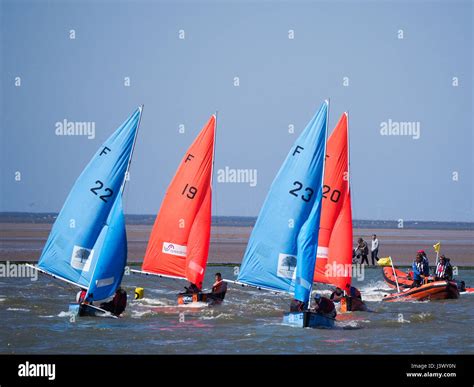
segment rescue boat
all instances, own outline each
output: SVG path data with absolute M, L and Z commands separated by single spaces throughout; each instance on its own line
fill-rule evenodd
M 392 288 L 396 289 L 397 287 L 396 281 L 398 280 L 398 284 L 400 289 L 407 289 L 412 287 L 413 281 L 411 274 L 397 269 L 392 269 L 392 267 L 383 267 L 383 276 L 386 283 Z M 459 292 L 464 293 L 474 293 L 474 288 L 466 287 L 464 281 L 451 281 L 457 284 Z M 396 278 L 394 277 L 396 273 Z
M 413 280 L 409 274 L 405 272 L 398 269 L 393 269 L 389 266 L 383 268 L 383 275 L 384 279 L 388 285 L 392 288 L 397 289 L 397 282 L 398 280 L 398 285 L 400 289 L 412 288 Z
M 453 299 L 458 299 L 460 294 L 456 282 L 443 280 L 441 281 L 437 281 L 429 282 L 418 287 L 405 289 L 397 293 L 388 295 L 382 300 L 387 302 L 408 301 L 423 301 L 430 300 Z

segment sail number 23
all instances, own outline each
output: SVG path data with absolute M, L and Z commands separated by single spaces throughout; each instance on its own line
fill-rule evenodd
M 311 200 L 313 193 L 314 195 L 314 191 L 313 189 L 309 187 L 305 188 L 304 189 L 303 193 L 300 195 L 301 194 L 297 193 L 303 189 L 303 185 L 300 181 L 295 181 L 293 184 L 296 188 L 290 190 L 289 193 L 294 196 L 297 197 L 301 197 L 302 201 L 308 202 Z

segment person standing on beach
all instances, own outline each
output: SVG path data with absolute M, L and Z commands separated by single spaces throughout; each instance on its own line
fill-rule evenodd
M 368 266 L 369 263 L 368 258 L 368 246 L 366 242 L 361 238 L 358 239 L 358 244 L 356 252 L 356 257 L 361 259 L 360 264 L 364 264 L 364 260 Z
M 372 235 L 371 248 L 371 255 L 372 265 L 375 265 L 378 260 L 378 256 L 379 242 L 375 233 Z

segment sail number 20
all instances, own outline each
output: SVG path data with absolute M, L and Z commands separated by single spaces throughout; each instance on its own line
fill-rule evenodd
M 326 195 L 330 193 L 329 198 L 331 201 L 335 203 L 337 203 L 341 195 L 341 191 L 337 190 L 336 189 L 331 191 L 331 187 L 327 185 L 323 185 L 323 198 L 328 198 Z
M 314 192 L 313 188 L 308 187 L 304 189 L 304 193 L 301 194 L 301 199 L 306 202 L 310 201 Z M 303 185 L 300 181 L 296 181 L 292 184 L 297 188 L 295 188 L 289 191 L 290 194 L 296 197 L 300 196 L 298 192 L 303 189 Z

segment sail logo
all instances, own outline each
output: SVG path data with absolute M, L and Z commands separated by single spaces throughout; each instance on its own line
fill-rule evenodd
M 63 121 L 59 121 L 55 123 L 55 134 L 58 136 L 87 136 L 88 139 L 95 139 L 95 122 L 91 121 L 87 122 L 69 121 L 65 118 Z
M 388 119 L 388 121 L 384 121 L 380 123 L 380 134 L 383 136 L 410 136 L 416 140 L 420 138 L 421 132 L 421 123 L 418 121 L 411 122 L 401 121 L 393 121 L 392 119 Z
M 280 253 L 278 258 L 277 275 L 278 277 L 285 278 L 293 279 L 295 275 L 295 271 L 297 263 L 297 257 L 292 255 Z
M 257 169 L 237 169 L 226 166 L 224 169 L 219 169 L 217 172 L 217 179 L 218 183 L 244 183 L 249 184 L 250 187 L 255 187 L 257 184 Z
M 177 244 L 168 242 L 163 242 L 162 252 L 166 254 L 175 255 L 179 256 L 186 257 L 187 250 L 187 246 Z
M 74 245 L 72 254 L 71 259 L 71 266 L 76 269 L 87 272 L 89 271 L 94 251 L 93 249 L 89 249 L 75 245 Z
M 27 362 L 18 365 L 18 377 L 45 377 L 49 380 L 55 380 L 55 364 L 35 364 Z

